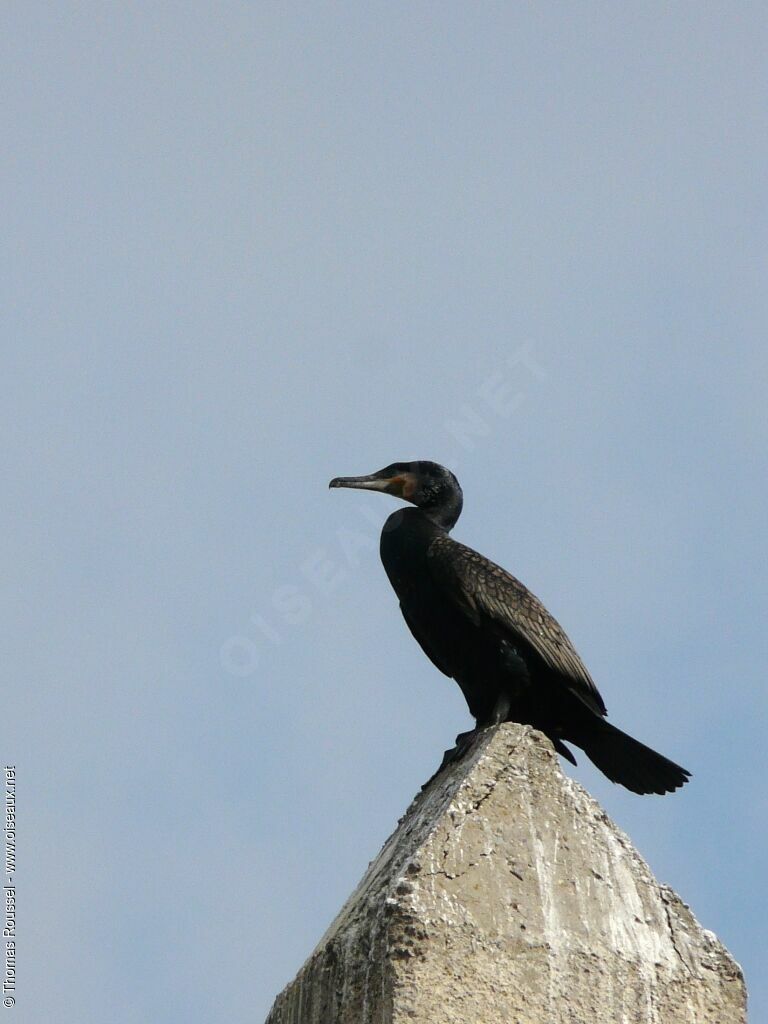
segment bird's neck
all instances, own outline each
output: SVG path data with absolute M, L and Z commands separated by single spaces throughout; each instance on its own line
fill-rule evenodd
M 447 532 L 451 530 L 457 521 L 462 511 L 463 499 L 461 493 L 451 492 L 433 503 L 425 506 L 420 506 L 420 511 L 439 527 Z

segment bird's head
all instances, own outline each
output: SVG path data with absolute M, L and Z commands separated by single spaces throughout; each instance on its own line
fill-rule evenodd
M 460 514 L 463 500 L 461 488 L 454 474 L 444 467 L 432 461 L 396 462 L 372 474 L 354 477 L 337 477 L 330 481 L 330 488 L 341 487 L 379 491 L 398 497 L 422 509 L 440 525 L 448 529 L 452 527 Z

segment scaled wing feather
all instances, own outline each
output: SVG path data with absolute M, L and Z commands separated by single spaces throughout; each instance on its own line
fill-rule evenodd
M 461 606 L 464 612 L 475 622 L 491 621 L 496 627 L 511 633 L 532 647 L 548 667 L 563 677 L 572 691 L 597 714 L 606 715 L 605 705 L 590 675 L 563 629 L 534 595 L 514 576 L 477 552 L 447 536 L 439 536 L 431 543 L 428 553 L 428 564 L 430 572 L 446 594 Z

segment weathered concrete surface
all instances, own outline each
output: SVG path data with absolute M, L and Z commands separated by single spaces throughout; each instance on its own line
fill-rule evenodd
M 731 1024 L 746 1021 L 742 972 L 715 936 L 701 928 L 690 911 L 670 889 L 658 883 L 629 841 L 581 786 L 563 776 L 549 740 L 527 727 L 507 724 L 485 734 L 464 761 L 442 775 L 417 797 L 295 980 L 278 996 L 266 1024 L 584 1024 Z

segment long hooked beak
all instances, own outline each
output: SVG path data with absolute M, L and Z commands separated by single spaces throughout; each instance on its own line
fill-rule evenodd
M 384 478 L 380 477 L 376 474 L 352 477 L 338 477 L 331 480 L 329 484 L 329 488 L 343 488 L 364 489 L 385 492 L 390 491 L 394 478 Z

